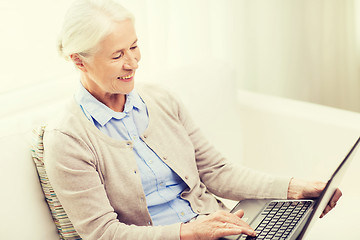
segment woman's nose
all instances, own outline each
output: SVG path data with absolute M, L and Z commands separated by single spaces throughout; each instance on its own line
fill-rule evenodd
M 137 69 L 138 67 L 138 59 L 136 58 L 137 57 L 131 54 L 128 54 L 125 59 L 125 61 L 123 67 L 125 69 L 130 70 Z

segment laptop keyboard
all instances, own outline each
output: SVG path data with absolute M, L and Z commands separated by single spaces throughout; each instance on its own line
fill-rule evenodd
M 240 239 L 263 239 L 282 240 L 286 239 L 293 230 L 306 211 L 311 205 L 312 201 L 301 200 L 297 201 L 274 201 L 270 202 L 260 214 L 263 216 L 263 220 L 260 223 L 255 229 L 257 236 L 253 237 L 243 235 Z

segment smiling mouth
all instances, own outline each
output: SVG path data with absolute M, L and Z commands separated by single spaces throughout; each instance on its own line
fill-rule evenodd
M 126 76 L 120 77 L 119 77 L 116 79 L 124 80 L 132 78 L 134 76 L 135 72 L 132 72 L 132 73 Z

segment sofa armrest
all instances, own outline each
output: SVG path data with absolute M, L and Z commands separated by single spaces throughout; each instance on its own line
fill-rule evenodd
M 239 112 L 241 121 L 243 150 L 243 164 L 276 174 L 289 175 L 309 179 L 320 179 L 327 180 L 334 170 L 350 149 L 360 135 L 360 114 L 315 104 L 266 95 L 245 91 L 238 91 Z M 352 165 L 352 169 L 360 170 L 360 162 L 357 158 Z M 349 177 L 348 181 L 352 181 L 359 180 L 356 174 L 349 174 L 345 177 Z M 347 187 L 352 189 L 353 185 Z

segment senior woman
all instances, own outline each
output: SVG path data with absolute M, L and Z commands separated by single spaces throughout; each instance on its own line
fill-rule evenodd
M 276 177 L 256 172 L 240 166 L 236 166 L 224 159 L 207 141 L 192 121 L 181 102 L 163 89 L 153 86 L 134 86 L 135 75 L 141 57 L 132 14 L 113 0 L 76 0 L 66 15 L 59 43 L 60 54 L 72 61 L 80 73 L 80 88 L 62 116 L 47 126 L 44 138 L 45 165 L 51 183 L 59 199 L 78 233 L 84 239 L 216 239 L 220 237 L 242 233 L 254 236 L 255 232 L 240 218 L 245 214 L 241 210 L 233 214 L 213 195 L 235 200 L 247 198 L 298 198 L 318 196 L 324 187 L 324 183 L 299 181 L 295 179 Z M 329 207 L 325 210 L 324 215 L 334 206 L 341 194 L 340 192 Z

